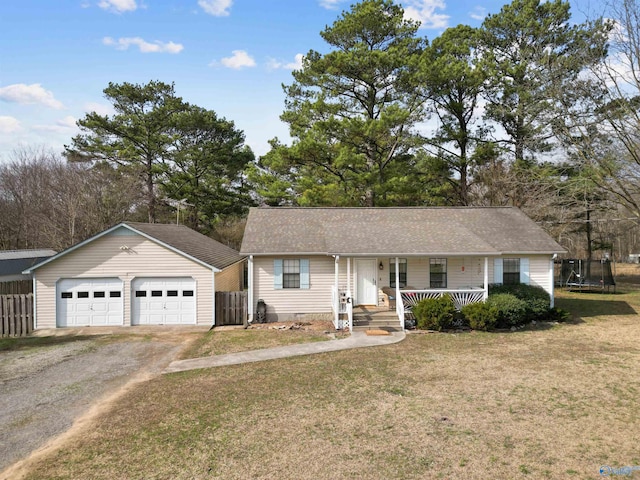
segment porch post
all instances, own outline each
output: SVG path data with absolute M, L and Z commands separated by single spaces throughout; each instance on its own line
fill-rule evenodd
M 334 268 L 334 280 L 335 292 L 336 292 L 333 306 L 334 312 L 334 324 L 337 328 L 339 321 L 340 298 L 339 285 L 339 255 L 335 255 Z
M 351 295 L 351 259 L 349 256 L 347 259 L 347 296 L 350 297 Z
M 254 280 L 253 276 L 254 272 L 254 266 L 253 262 L 254 260 L 253 255 L 249 255 L 248 262 L 248 315 L 248 323 L 250 324 L 254 321 L 253 314 L 254 316 L 253 310 Z
M 488 267 L 489 263 L 488 261 L 488 257 L 484 257 L 484 289 L 483 300 L 486 301 L 488 297 L 488 290 L 489 280 Z
M 396 294 L 396 302 L 400 299 L 400 295 L 399 274 L 399 258 L 395 256 L 395 274 Z
M 400 294 L 399 273 L 399 258 L 395 256 L 395 281 L 396 289 L 395 294 L 396 308 L 396 312 L 402 312 L 402 315 L 397 315 L 399 316 L 400 326 L 403 331 L 404 329 L 404 318 L 400 318 L 401 316 L 404 317 L 404 308 L 399 309 L 399 303 L 397 302 L 402 302 L 402 298 Z

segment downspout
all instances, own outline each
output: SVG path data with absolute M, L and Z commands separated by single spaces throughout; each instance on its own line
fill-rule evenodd
M 36 330 L 37 328 L 37 301 L 36 278 L 34 273 L 32 273 L 33 279 L 32 277 L 33 302 L 33 329 Z M 57 297 L 56 300 L 56 315 L 55 313 L 56 321 L 56 327 L 57 325 Z
M 555 299 L 554 290 L 555 286 L 554 269 L 554 264 L 556 257 L 557 259 L 557 254 L 553 254 L 550 263 L 549 279 L 550 283 L 550 308 L 554 308 L 555 304 Z
M 483 299 L 485 302 L 488 298 L 488 288 L 489 282 L 488 265 L 489 265 L 488 261 L 488 257 L 484 256 L 484 286 Z
M 254 259 L 253 255 L 249 255 L 248 260 L 248 314 L 248 322 L 247 326 L 252 323 L 254 319 L 253 314 L 254 285 L 254 277 L 253 279 L 254 271 Z

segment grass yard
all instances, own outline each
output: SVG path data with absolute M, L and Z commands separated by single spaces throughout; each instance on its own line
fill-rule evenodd
M 270 324 L 259 325 L 257 329 L 233 329 L 229 330 L 213 329 L 194 342 L 189 348 L 182 352 L 181 358 L 185 359 L 240 352 L 286 345 L 323 341 L 340 338 L 340 332 L 337 337 L 331 322 L 319 322 L 317 326 L 311 325 L 306 326 L 302 329 L 283 329 L 265 328 Z M 277 324 L 287 327 L 291 326 L 294 322 L 284 322 Z
M 506 333 L 414 334 L 396 345 L 182 373 L 160 377 L 140 385 L 65 447 L 34 465 L 27 478 L 158 479 L 433 479 L 600 478 L 600 466 L 640 466 L 640 423 L 638 403 L 640 382 L 640 291 L 612 295 L 559 293 L 558 306 L 572 310 L 577 316 L 574 323 Z M 216 351 L 215 340 L 205 340 L 190 353 Z M 239 330 L 231 335 L 254 334 Z

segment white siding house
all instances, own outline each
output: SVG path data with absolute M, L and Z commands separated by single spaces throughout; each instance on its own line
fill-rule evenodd
M 399 322 L 403 325 L 404 305 L 407 299 L 450 293 L 459 306 L 486 298 L 489 283 L 523 283 L 541 287 L 549 293 L 553 305 L 553 257 L 565 250 L 517 208 L 255 208 L 250 210 L 241 253 L 249 257 L 249 309 L 251 318 L 261 300 L 266 304 L 267 321 L 307 318 L 332 318 L 339 329 L 353 306 L 378 307 L 388 304 L 390 298 L 404 300 L 396 303 Z
M 34 277 L 35 329 L 80 326 L 125 326 L 145 324 L 164 325 L 214 325 L 215 290 L 240 289 L 243 258 L 234 250 L 183 226 L 175 225 L 123 223 L 99 234 L 29 269 Z

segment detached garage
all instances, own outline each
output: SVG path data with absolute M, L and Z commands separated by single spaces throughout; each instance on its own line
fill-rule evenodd
M 237 251 L 181 225 L 151 224 L 127 222 L 119 224 L 40 263 L 24 272 L 34 274 L 35 329 L 62 327 L 153 325 L 214 325 L 215 291 L 242 290 L 244 259 Z

